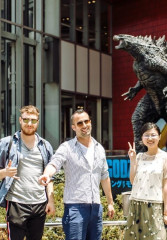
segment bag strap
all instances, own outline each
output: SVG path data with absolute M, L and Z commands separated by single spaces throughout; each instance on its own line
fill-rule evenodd
M 11 148 L 13 142 L 13 138 L 14 137 L 10 136 L 10 140 L 8 148 L 8 150 L 7 159 L 9 157 Z

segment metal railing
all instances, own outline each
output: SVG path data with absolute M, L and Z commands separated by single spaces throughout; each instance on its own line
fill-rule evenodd
M 127 221 L 126 220 L 122 220 L 120 221 L 103 221 L 103 226 L 122 226 L 127 224 Z M 56 222 L 47 222 L 45 223 L 45 227 L 62 227 L 62 224 L 60 220 Z M 6 228 L 7 226 L 7 224 L 5 223 L 0 223 L 0 228 Z

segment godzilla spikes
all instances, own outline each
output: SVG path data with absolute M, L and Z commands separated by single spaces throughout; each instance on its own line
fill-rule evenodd
M 162 36 L 163 41 L 165 41 L 165 35 Z
M 150 34 L 149 39 L 151 42 L 152 40 L 152 38 Z
M 161 37 L 157 40 L 157 46 L 161 47 L 163 45 L 165 38 L 165 36 Z

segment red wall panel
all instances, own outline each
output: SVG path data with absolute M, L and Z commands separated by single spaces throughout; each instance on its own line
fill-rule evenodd
M 137 81 L 137 78 L 132 68 L 133 59 L 128 53 L 121 50 L 115 50 L 115 46 L 119 43 L 113 41 L 113 64 L 112 68 L 113 74 L 113 150 L 128 150 L 128 141 L 133 142 L 133 134 L 131 121 L 131 117 L 135 109 L 138 102 L 145 93 L 144 89 L 131 101 L 124 101 L 124 98 L 120 96 L 127 91 L 131 87 L 135 85 Z M 167 4 L 166 0 L 126 0 L 122 0 L 118 1 L 116 0 L 112 2 L 112 31 L 113 35 L 118 34 L 128 34 L 136 36 L 140 35 L 144 36 L 147 35 L 156 36 L 156 38 L 165 35 L 167 41 Z

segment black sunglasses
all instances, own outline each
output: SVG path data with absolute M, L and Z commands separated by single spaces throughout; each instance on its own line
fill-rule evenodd
M 80 127 L 84 126 L 83 125 L 83 124 L 87 124 L 86 125 L 90 123 L 91 120 L 89 119 L 87 120 L 77 122 L 77 126 Z
M 32 119 L 26 118 L 22 118 L 24 123 L 28 124 L 30 121 L 32 124 L 36 124 L 38 121 L 38 119 Z

